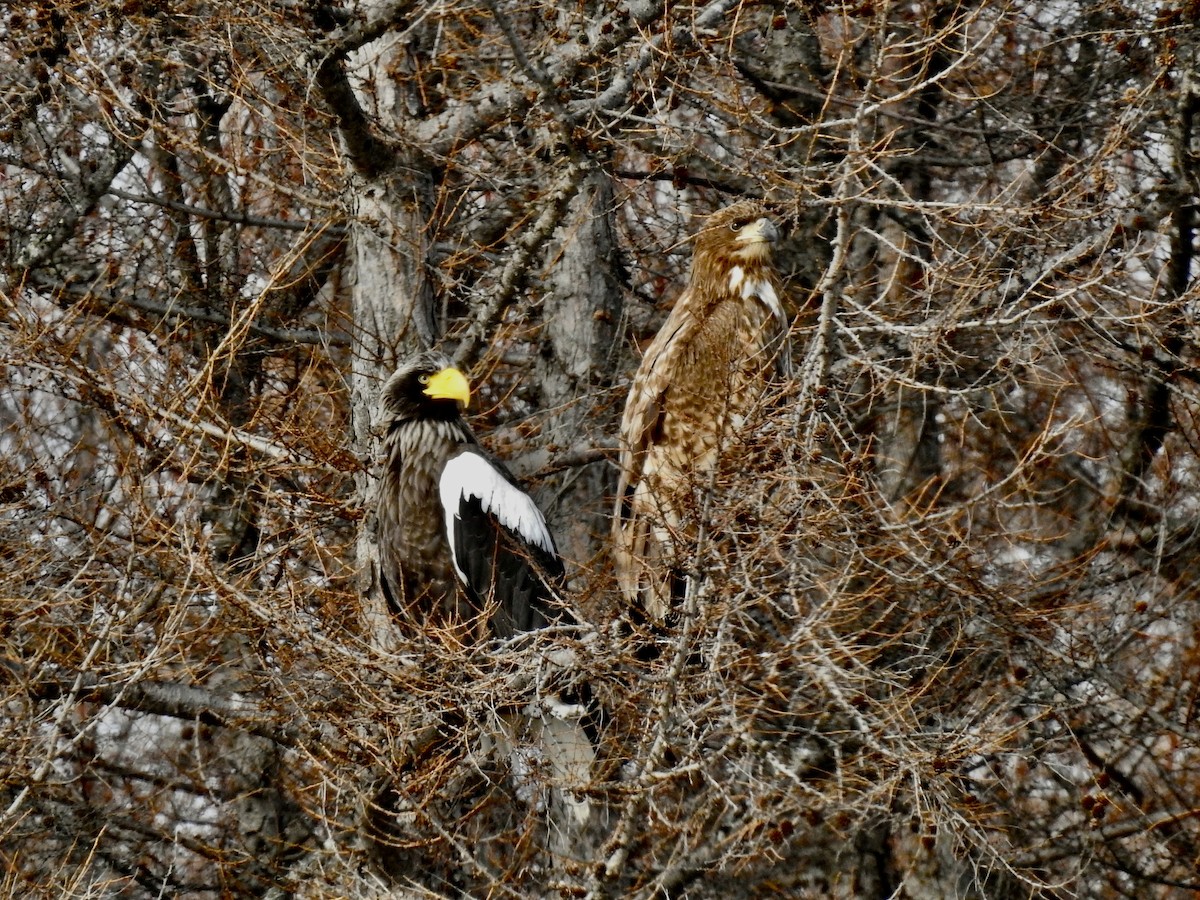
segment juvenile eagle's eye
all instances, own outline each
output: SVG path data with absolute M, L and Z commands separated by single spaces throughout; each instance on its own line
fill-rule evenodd
M 729 227 L 732 232 L 737 232 L 746 224 L 744 220 L 738 220 L 731 223 Z
M 422 374 L 417 377 L 420 384 L 427 384 L 430 380 L 430 375 L 426 374 Z

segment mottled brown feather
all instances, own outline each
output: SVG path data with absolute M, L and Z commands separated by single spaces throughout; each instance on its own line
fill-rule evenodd
M 771 259 L 776 231 L 759 204 L 748 202 L 733 205 L 710 216 L 697 236 L 689 281 L 644 356 L 634 378 L 621 425 L 621 468 L 614 525 L 615 559 L 620 588 L 627 603 L 661 619 L 670 608 L 676 571 L 687 562 L 676 558 L 687 551 L 684 512 L 717 463 L 723 441 L 755 403 L 774 374 L 788 369 L 787 320 L 780 302 L 780 285 Z

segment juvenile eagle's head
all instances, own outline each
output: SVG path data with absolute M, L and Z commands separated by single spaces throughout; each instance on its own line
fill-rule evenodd
M 387 381 L 381 391 L 379 413 L 376 428 L 385 433 L 404 423 L 421 420 L 452 420 L 458 418 L 470 403 L 469 383 L 463 373 L 453 366 L 446 355 L 438 351 L 427 351 L 406 361 Z
M 742 201 L 710 215 L 696 239 L 693 269 L 717 264 L 725 268 L 756 263 L 766 264 L 770 262 L 779 231 L 760 204 L 754 201 Z
M 761 204 L 754 201 L 742 201 L 710 215 L 697 235 L 688 290 L 679 302 L 695 311 L 713 308 L 731 295 L 743 297 L 757 296 L 765 301 L 779 317 L 777 276 L 773 267 L 774 245 L 780 234 Z

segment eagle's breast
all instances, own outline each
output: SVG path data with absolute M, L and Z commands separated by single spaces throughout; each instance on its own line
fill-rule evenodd
M 705 486 L 692 484 L 697 474 L 712 471 L 731 431 L 741 428 L 747 412 L 757 403 L 774 358 L 771 338 L 776 326 L 771 304 L 778 305 L 778 299 L 768 279 L 747 278 L 741 268 L 736 266 L 729 283 L 731 292 L 715 305 L 698 331 L 675 358 L 656 433 L 648 451 L 643 473 L 648 491 L 666 497 Z M 745 302 L 752 297 L 762 302 Z
M 380 531 L 391 536 L 388 546 L 380 548 L 384 576 L 393 589 L 404 593 L 396 601 L 406 607 L 417 607 L 450 615 L 458 613 L 457 589 L 439 497 L 439 479 L 448 460 L 464 443 L 463 433 L 452 422 L 422 420 L 404 424 L 391 436 L 388 468 L 383 476 L 391 483 L 381 493 L 392 502 L 381 503 L 378 509 Z

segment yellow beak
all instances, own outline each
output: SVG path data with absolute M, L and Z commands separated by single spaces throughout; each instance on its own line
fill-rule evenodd
M 430 377 L 424 392 L 429 398 L 443 400 L 452 399 L 458 402 L 460 408 L 464 409 L 468 407 L 470 400 L 470 390 L 468 380 L 460 370 L 448 366 Z

